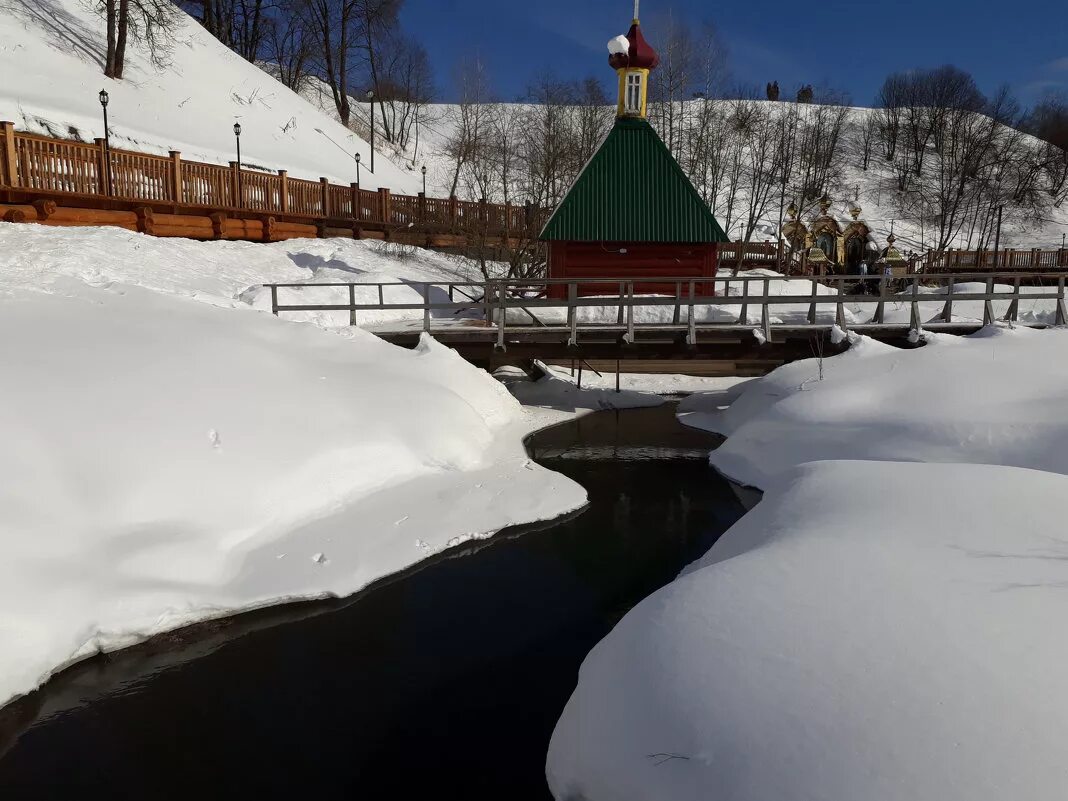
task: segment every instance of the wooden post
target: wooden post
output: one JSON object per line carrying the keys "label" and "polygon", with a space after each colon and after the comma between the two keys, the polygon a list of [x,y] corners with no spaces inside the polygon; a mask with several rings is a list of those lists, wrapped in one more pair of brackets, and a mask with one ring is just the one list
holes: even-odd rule
{"label": "wooden post", "polygon": [[181,152],[171,150],[169,154],[171,161],[171,177],[172,185],[171,200],[176,203],[182,203],[184,199],[184,191]]}
{"label": "wooden post", "polygon": [[380,205],[381,222],[389,224],[392,220],[391,211],[391,202],[390,189],[382,187],[378,189]]}
{"label": "wooden post", "polygon": [[350,217],[353,219],[359,219],[360,197],[359,185],[354,182],[350,183],[351,201],[351,212]]}
{"label": "wooden post", "polygon": [[240,207],[240,175],[238,169],[238,163],[230,160],[229,164],[231,171],[231,193],[230,195],[231,201],[230,205],[234,207]]}
{"label": "wooden post", "polygon": [[98,194],[105,195],[110,194],[107,149],[106,140],[102,138],[95,138],[94,143],[97,148],[97,186]]}
{"label": "wooden post", "polygon": [[418,213],[420,221],[425,222],[426,216],[426,197],[424,192],[419,192],[417,196],[418,198]]}
{"label": "wooden post", "polygon": [[0,183],[10,187],[17,187],[19,183],[15,142],[14,123],[9,121],[0,121],[0,134],[3,138],[2,147],[0,151]]}
{"label": "wooden post", "polygon": [[329,183],[326,177],[320,177],[321,191],[321,204],[324,218],[329,218],[331,215],[330,200]]}
{"label": "wooden post", "polygon": [[449,217],[454,231],[458,222],[458,201],[455,195],[450,195],[449,202]]}
{"label": "wooden post", "polygon": [[289,207],[288,184],[288,175],[286,170],[279,170],[278,173],[280,180],[280,206],[281,213],[285,214],[288,213]]}

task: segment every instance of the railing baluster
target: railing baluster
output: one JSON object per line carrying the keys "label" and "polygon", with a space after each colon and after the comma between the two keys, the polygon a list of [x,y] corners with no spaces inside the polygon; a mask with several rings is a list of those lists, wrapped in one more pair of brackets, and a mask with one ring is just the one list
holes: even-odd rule
{"label": "railing baluster", "polygon": [[628,282],[627,289],[628,294],[627,317],[627,329],[626,340],[627,344],[634,344],[635,340],[634,321],[634,286],[633,282]]}
{"label": "railing baluster", "polygon": [[620,282],[618,286],[618,294],[620,302],[619,304],[617,318],[617,325],[622,325],[624,317],[624,294],[625,282]]}
{"label": "railing baluster", "polygon": [[994,277],[989,277],[986,282],[986,292],[984,300],[984,326],[994,325],[995,319],[991,297],[989,296],[993,293],[994,285]]}
{"label": "railing baluster", "polygon": [[1008,322],[1016,322],[1018,319],[1021,283],[1021,279],[1017,276],[1014,281],[1014,285],[1013,298],[1010,303],[1007,311],[1004,320]]}
{"label": "railing baluster", "polygon": [[815,276],[812,276],[811,281],[811,299],[807,318],[810,325],[815,325],[817,322],[817,315],[818,283]]}
{"label": "railing baluster", "polygon": [[349,291],[350,317],[350,326],[356,326],[357,322],[355,304],[355,284],[350,283],[348,287]]}
{"label": "railing baluster", "polygon": [[503,281],[500,283],[499,294],[498,325],[498,335],[496,349],[503,352],[506,349],[505,338],[505,332],[507,320],[506,285]]}
{"label": "railing baluster", "polygon": [[770,310],[770,279],[765,278],[763,284],[762,313],[762,329],[765,343],[769,343],[771,339]]}
{"label": "railing baluster", "polygon": [[744,326],[748,324],[748,309],[749,281],[747,277],[742,279],[742,295],[743,301],[741,305],[737,323]]}
{"label": "railing baluster", "polygon": [[952,323],[953,311],[953,296],[955,289],[955,278],[951,276],[948,281],[947,286],[947,298],[941,316],[942,320],[947,323]]}
{"label": "railing baluster", "polygon": [[694,280],[690,280],[689,285],[688,322],[687,344],[693,347],[697,345],[694,302],[695,288],[695,284]]}
{"label": "railing baluster", "polygon": [[677,281],[675,283],[675,302],[672,321],[672,324],[678,326],[680,319],[681,293],[681,282]]}
{"label": "railing baluster", "polygon": [[431,329],[430,320],[431,322],[430,305],[430,284],[424,282],[423,287],[424,303],[423,312],[423,330],[428,333]]}
{"label": "railing baluster", "polygon": [[1062,326],[1068,324],[1068,312],[1065,305],[1065,292],[1066,280],[1063,276],[1058,279],[1057,295],[1058,293],[1055,318],[1055,325]]}
{"label": "railing baluster", "polygon": [[577,347],[577,310],[576,305],[578,293],[577,283],[571,282],[568,285],[568,319],[570,330],[570,335],[568,345],[570,347]]}
{"label": "railing baluster", "polygon": [[918,335],[922,328],[921,320],[919,310],[918,292],[919,284],[919,277],[914,277],[912,283],[910,318],[910,332],[914,332]]}

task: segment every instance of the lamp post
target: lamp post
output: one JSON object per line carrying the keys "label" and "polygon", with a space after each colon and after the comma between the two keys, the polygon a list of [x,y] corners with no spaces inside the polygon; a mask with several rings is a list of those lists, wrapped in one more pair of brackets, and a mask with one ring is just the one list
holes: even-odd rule
{"label": "lamp post", "polygon": [[370,104],[370,133],[371,161],[370,170],[374,175],[375,171],[375,146],[374,148],[375,136],[374,107],[374,90],[367,90],[366,97]]}
{"label": "lamp post", "polygon": [[427,168],[424,164],[421,169],[422,177],[422,183],[423,195],[426,196],[426,180]]}
{"label": "lamp post", "polygon": [[235,200],[235,205],[240,208],[243,207],[243,192],[241,170],[241,158],[240,139],[242,128],[239,122],[235,122],[233,129],[236,144],[237,166],[237,196]]}
{"label": "lamp post", "polygon": [[355,153],[355,158],[357,173],[357,179],[356,183],[358,189],[360,186],[360,174],[361,156],[359,153]]}
{"label": "lamp post", "polygon": [[106,165],[105,174],[102,179],[105,183],[105,193],[110,197],[113,192],[113,184],[112,167],[110,153],[110,135],[107,109],[109,101],[109,96],[107,91],[102,89],[98,96],[103,112],[104,131],[105,135],[104,140],[105,144],[104,148]]}

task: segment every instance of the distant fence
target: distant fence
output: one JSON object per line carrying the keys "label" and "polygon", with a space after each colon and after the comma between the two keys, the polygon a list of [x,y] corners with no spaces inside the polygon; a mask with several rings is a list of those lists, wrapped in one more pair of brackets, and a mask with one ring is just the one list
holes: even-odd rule
{"label": "distant fence", "polygon": [[193,213],[207,209],[232,213],[258,213],[313,220],[344,220],[398,228],[413,225],[461,232],[475,227],[493,236],[517,235],[539,228],[545,213],[529,206],[433,198],[393,194],[388,188],[365,190],[356,183],[336,185],[321,177],[318,181],[290,178],[285,170],[269,173],[246,169],[233,162],[225,166],[183,160],[179,151],[162,156],[109,148],[102,138],[90,143],[16,132],[12,122],[0,122],[0,187],[12,190],[79,196],[85,198],[170,204]]}
{"label": "distant fence", "polygon": [[939,253],[930,251],[917,262],[925,272],[945,272],[995,270],[1024,270],[1033,272],[1068,269],[1068,249],[1044,250],[1036,248],[1024,250],[1008,248],[996,251],[992,250],[960,250],[950,249]]}

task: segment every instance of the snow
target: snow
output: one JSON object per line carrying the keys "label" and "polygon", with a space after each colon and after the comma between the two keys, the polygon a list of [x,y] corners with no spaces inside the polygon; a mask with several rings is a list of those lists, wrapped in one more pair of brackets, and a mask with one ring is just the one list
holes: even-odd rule
{"label": "snow", "polygon": [[356,327],[334,330],[273,317],[240,300],[252,282],[311,277],[318,270],[365,271],[400,278],[462,267],[427,253],[400,259],[381,247],[358,242],[202,243],[155,239],[114,229],[60,229],[0,224],[0,368],[5,378],[0,403],[0,600],[0,703],[39,685],[55,670],[98,650],[110,650],[191,622],[298,598],[345,595],[446,548],[515,524],[551,518],[585,503],[583,488],[530,462],[520,442],[531,430],[564,417],[561,412],[522,409],[503,386],[428,337],[414,351],[397,348]]}
{"label": "snow", "polygon": [[619,35],[610,40],[607,45],[610,54],[617,55],[625,55],[629,53],[630,43],[625,35]]}
{"label": "snow", "polygon": [[924,347],[906,352],[856,335],[847,352],[823,361],[824,378],[820,381],[818,359],[794,362],[751,384],[714,425],[729,440],[710,457],[717,468],[741,483],[764,487],[779,474],[802,462],[833,459],[1000,464],[1068,474],[1068,423],[1062,414],[1068,394],[1068,371],[1060,367],[1068,341],[1068,329],[1033,330],[990,327],[969,338],[927,333]]}
{"label": "snow", "polygon": [[764,500],[677,580],[641,603],[590,653],[549,747],[548,780],[556,799],[794,801],[937,799],[948,801],[1058,798],[1068,778],[1060,735],[1068,708],[1062,673],[1068,646],[1057,634],[1068,611],[1063,515],[1058,499],[1068,492],[1068,477],[997,466],[819,462],[795,469],[768,487]]}
{"label": "snow", "polygon": [[923,348],[902,351],[850,333],[848,351],[829,359],[797,362],[726,393],[690,396],[679,408],[682,422],[728,435],[710,462],[732,479],[764,489],[762,501],[674,582],[637,605],[589,655],[550,744],[546,774],[555,798],[764,801],[771,798],[823,801],[935,798],[953,801],[1059,798],[1068,777],[1058,734],[1068,710],[1061,672],[1068,648],[1057,635],[1068,601],[1062,499],[1068,490],[1068,428],[1063,419],[1068,377],[1063,361],[1068,331],[989,327],[969,338],[926,333]]}
{"label": "snow", "polygon": [[[0,0],[0,74],[18,77],[0,85],[0,119],[14,121],[17,129],[90,142],[104,133],[98,94],[103,87],[110,95],[108,110],[112,146],[163,155],[177,149],[188,160],[225,164],[236,158],[232,124],[242,123],[242,160],[247,167],[271,170],[287,169],[292,177],[315,180],[322,176],[342,185],[356,180],[354,156],[359,151],[365,166],[370,163],[371,147],[340,123],[225,47],[183,12],[164,66],[154,66],[145,47],[132,40],[128,45],[125,77],[121,82],[104,77],[102,66],[107,43],[104,21],[80,0]],[[415,194],[421,187],[420,176],[378,156],[375,174],[361,169],[361,185],[365,188],[389,187],[396,192]]]}
{"label": "snow", "polygon": [[619,392],[609,385],[609,377],[603,374],[594,385],[587,384],[586,378],[599,378],[591,371],[583,373],[584,386],[578,387],[578,376],[572,377],[569,370],[549,366],[539,361],[535,365],[541,376],[533,381],[513,381],[508,383],[512,393],[525,407],[542,407],[571,412],[638,408],[658,406],[666,402],[661,395],[621,388]]}

